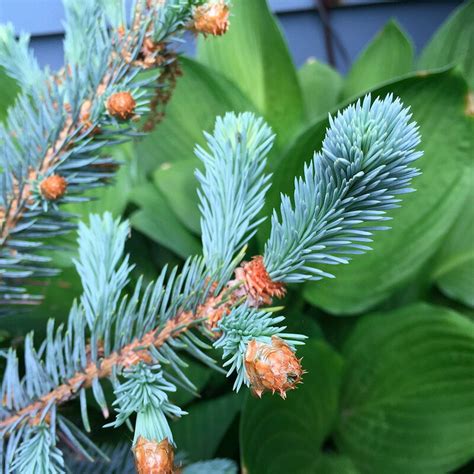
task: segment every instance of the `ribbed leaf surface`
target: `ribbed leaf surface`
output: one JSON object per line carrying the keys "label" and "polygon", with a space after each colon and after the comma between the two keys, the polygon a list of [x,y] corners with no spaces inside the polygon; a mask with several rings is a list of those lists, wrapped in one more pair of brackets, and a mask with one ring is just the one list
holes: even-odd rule
{"label": "ribbed leaf surface", "polygon": [[337,445],[350,456],[363,473],[379,473],[433,474],[450,472],[470,459],[474,454],[474,433],[471,426],[474,415],[474,324],[466,318],[446,309],[424,305],[417,305],[387,314],[380,314],[367,317],[360,322],[345,347],[346,369],[342,385],[340,418],[337,429]]}

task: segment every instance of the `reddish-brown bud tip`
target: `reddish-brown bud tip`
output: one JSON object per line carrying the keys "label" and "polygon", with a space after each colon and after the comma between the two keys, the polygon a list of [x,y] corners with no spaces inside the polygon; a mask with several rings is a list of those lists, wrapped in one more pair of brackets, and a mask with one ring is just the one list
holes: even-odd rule
{"label": "reddish-brown bud tip", "polygon": [[194,10],[192,29],[198,33],[208,34],[218,36],[222,35],[227,32],[229,25],[229,8],[227,4],[224,0],[211,0],[205,4],[198,7]]}
{"label": "reddish-brown bud tip", "polygon": [[52,175],[47,177],[41,181],[39,186],[41,194],[45,199],[53,201],[58,199],[62,197],[66,193],[67,187],[67,181],[62,176],[58,175]]}
{"label": "reddish-brown bud tip", "polygon": [[300,383],[303,372],[300,361],[288,345],[283,340],[276,336],[272,336],[270,345],[259,341],[253,340],[248,344],[245,356],[245,368],[250,381],[253,393],[259,397],[266,391],[278,392],[282,398],[286,398],[286,392],[295,388],[298,383]]}
{"label": "reddish-brown bud tip", "polygon": [[136,444],[133,449],[136,469],[138,474],[173,474],[174,470],[174,451],[172,446],[166,438],[159,443],[155,441],[150,441],[141,436],[140,436]]}
{"label": "reddish-brown bud tip", "polygon": [[235,271],[236,279],[242,281],[244,286],[245,295],[252,306],[271,305],[273,298],[283,298],[286,292],[284,284],[280,282],[276,282],[272,280],[265,267],[264,261],[262,256],[256,256],[249,262],[245,262]]}
{"label": "reddish-brown bud tip", "polygon": [[112,94],[107,101],[107,110],[110,115],[116,118],[123,120],[128,120],[132,118],[135,114],[136,102],[130,92],[125,91]]}

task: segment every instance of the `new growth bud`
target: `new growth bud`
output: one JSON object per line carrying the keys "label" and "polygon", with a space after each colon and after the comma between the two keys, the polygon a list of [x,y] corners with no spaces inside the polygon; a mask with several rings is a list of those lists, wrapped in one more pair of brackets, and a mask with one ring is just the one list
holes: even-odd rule
{"label": "new growth bud", "polygon": [[248,345],[245,356],[245,368],[250,381],[252,391],[259,397],[266,391],[278,392],[282,398],[286,398],[286,391],[295,389],[297,384],[300,383],[303,372],[301,365],[301,359],[298,359],[290,347],[280,338],[276,336],[272,336],[270,345],[253,339]]}
{"label": "new growth bud", "polygon": [[56,200],[62,197],[66,193],[67,187],[67,181],[62,176],[58,175],[52,175],[43,179],[40,183],[39,188],[42,196],[46,199],[52,201]]}
{"label": "new growth bud", "polygon": [[173,474],[174,470],[174,451],[172,446],[166,437],[162,442],[150,441],[140,435],[133,449],[136,469],[138,474]]}
{"label": "new growth bud", "polygon": [[243,282],[242,295],[237,291],[237,296],[245,296],[251,306],[258,307],[262,305],[270,305],[275,297],[279,299],[284,298],[286,291],[284,284],[280,282],[273,282],[265,267],[264,261],[262,256],[256,256],[249,262],[245,262],[235,270],[236,280]]}
{"label": "new growth bud", "polygon": [[194,11],[192,29],[198,33],[203,33],[205,36],[209,34],[211,35],[218,36],[222,35],[227,32],[229,25],[229,8],[225,0],[212,0],[198,7]]}
{"label": "new growth bud", "polygon": [[110,115],[121,120],[128,120],[132,118],[135,114],[136,102],[131,93],[126,91],[112,94],[107,101],[107,110]]}

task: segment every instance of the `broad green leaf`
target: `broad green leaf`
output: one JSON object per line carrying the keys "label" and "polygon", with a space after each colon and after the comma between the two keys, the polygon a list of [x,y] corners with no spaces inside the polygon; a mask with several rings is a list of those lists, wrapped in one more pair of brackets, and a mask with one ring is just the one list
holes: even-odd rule
{"label": "broad green leaf", "polygon": [[6,117],[7,110],[9,106],[13,105],[17,94],[19,90],[19,88],[14,80],[12,79],[0,68],[0,122]]}
{"label": "broad green leaf", "polygon": [[158,125],[154,131],[136,144],[138,164],[142,170],[148,173],[165,163],[172,163],[193,158],[195,144],[205,144],[203,131],[212,132],[216,117],[232,111],[239,112],[252,111],[253,107],[250,102],[233,83],[220,74],[197,62],[183,57],[179,59],[183,72],[183,77],[179,78],[171,100],[166,109],[164,120]]}
{"label": "broad green leaf", "polygon": [[194,403],[187,408],[189,414],[173,423],[171,425],[172,432],[176,443],[190,461],[196,461],[206,459],[211,459],[214,455],[223,437],[239,412],[242,404],[242,394],[231,393],[215,399],[211,400]]}
{"label": "broad green leaf", "polygon": [[419,64],[419,69],[430,69],[443,67],[447,65],[458,64],[460,65],[468,81],[471,90],[474,90],[474,0],[470,0],[461,4],[434,35],[423,51],[420,57]]}
{"label": "broad green leaf", "polygon": [[[132,231],[130,237],[126,243],[126,252],[131,256],[131,260],[135,266],[131,273],[131,277],[132,281],[136,281],[143,276],[145,284],[155,280],[160,269],[167,263],[172,266],[181,263],[181,258],[172,251],[167,249],[162,245],[157,245],[147,236],[139,231]],[[133,230],[139,230],[134,228],[133,222],[130,223]],[[130,220],[134,213],[126,217]]]}
{"label": "broad green leaf", "polygon": [[277,133],[277,143],[284,143],[297,129],[303,120],[304,112],[303,101],[296,71],[283,34],[268,6],[266,0],[239,0],[233,2],[231,23],[229,31],[223,37],[202,39],[198,44],[198,55],[199,59],[234,82],[253,102],[256,108],[266,119]]}
{"label": "broad green leaf", "polygon": [[[317,313],[317,321],[320,327],[326,341],[339,351],[343,346],[352,333],[354,328],[358,321],[359,317],[343,318],[336,318],[332,315],[317,310],[317,308],[313,308]],[[304,330],[300,331],[305,334]]]}
{"label": "broad green leaf", "polygon": [[433,276],[442,292],[447,296],[471,307],[474,307],[474,189],[473,185],[474,181],[474,160],[468,173],[470,177],[468,184],[469,188],[469,193],[461,212],[438,255],[436,269]]}
{"label": "broad green leaf", "polygon": [[[363,255],[356,255],[349,264],[324,269],[334,274],[336,279],[326,279],[305,286],[305,296],[308,301],[334,314],[353,314],[363,312],[381,302],[414,277],[438,250],[465,202],[469,178],[467,172],[471,160],[470,127],[463,112],[466,84],[460,76],[452,71],[423,77],[414,77],[397,82],[378,90],[373,94],[383,96],[390,92],[400,97],[404,104],[411,107],[413,118],[419,123],[424,155],[417,163],[423,174],[414,180],[414,187],[417,191],[404,197],[400,209],[389,212],[393,219],[390,230],[376,233],[372,246],[373,250]],[[311,148],[318,145],[324,123],[314,127],[314,141],[297,144],[298,154],[289,153],[293,158],[293,163],[301,163],[311,156]],[[294,175],[294,171],[286,169],[284,173],[288,176]],[[312,138],[308,132],[303,138]]]}
{"label": "broad green leaf", "polygon": [[132,201],[141,208],[133,214],[130,219],[132,227],[141,232],[154,241],[168,248],[184,258],[191,255],[200,253],[201,247],[199,242],[186,228],[178,219],[161,192],[152,184],[148,184],[135,188],[132,194]]}
{"label": "broad green leaf", "polygon": [[340,406],[340,417],[336,431],[337,446],[352,459],[361,472],[368,474],[398,474],[402,473],[431,474],[452,472],[474,456],[474,434],[472,423],[474,416],[474,323],[461,315],[443,308],[419,304],[390,313],[368,316],[360,322],[345,347],[346,369],[343,377]]}
{"label": "broad green leaf", "polygon": [[319,457],[314,470],[312,472],[315,474],[358,474],[359,472],[354,465],[350,458],[344,455],[328,454],[326,453]]}
{"label": "broad green leaf", "polygon": [[[315,316],[314,313],[316,312],[314,308],[308,307],[309,311],[303,312],[303,310],[297,309],[293,309],[290,302],[282,302],[285,306],[284,312],[286,317],[285,324],[288,333],[294,333],[303,334],[313,340],[324,338],[324,334],[319,324],[319,315]],[[300,295],[298,295],[298,299],[304,303]]]}
{"label": "broad green leaf", "polygon": [[391,80],[407,74],[413,70],[414,52],[412,43],[398,23],[392,20],[388,22],[384,28],[375,37],[372,41],[360,55],[353,65],[345,81],[343,89],[343,97],[348,98],[353,97]]}
{"label": "broad green leaf", "polygon": [[339,100],[343,83],[343,79],[339,73],[331,67],[314,59],[310,59],[298,70],[299,79],[303,95],[307,118],[312,121],[317,118],[322,118],[335,108]]}
{"label": "broad green leaf", "polygon": [[198,201],[197,188],[198,182],[194,175],[194,171],[200,164],[197,158],[187,160],[174,163],[167,163],[163,165],[154,172],[153,177],[154,182],[168,202],[169,206],[180,220],[188,229],[197,234],[200,234],[200,214],[198,206]]}
{"label": "broad green leaf", "polygon": [[[434,278],[442,292],[447,296],[474,308],[474,194],[473,190],[474,170],[474,161],[471,153],[471,165],[469,171],[470,177],[467,184],[470,191],[461,214],[449,235],[437,259],[437,266],[434,274]],[[466,105],[465,112],[471,125],[471,151],[474,143],[473,135],[474,131],[474,72],[474,1],[471,0],[460,6],[438,31],[423,52],[420,59],[420,67],[425,69],[441,67],[447,64],[459,64],[467,79],[472,92],[466,97]]]}
{"label": "broad green leaf", "polygon": [[437,282],[439,287],[444,294],[450,298],[458,301],[474,309],[474,250],[471,250],[470,257],[463,263],[459,265],[451,271],[446,273],[439,277]]}
{"label": "broad green leaf", "polygon": [[341,357],[322,341],[309,340],[306,345],[298,350],[298,355],[303,356],[303,365],[307,372],[304,376],[304,384],[296,390],[289,393],[286,400],[266,393],[261,400],[249,396],[243,410],[240,429],[242,466],[247,474],[305,474],[316,472],[315,468],[321,460],[321,448],[326,438],[331,432],[337,413],[340,379],[343,365]]}
{"label": "broad green leaf", "polygon": [[2,317],[2,329],[7,330],[12,337],[19,337],[23,336],[30,331],[34,330],[36,341],[40,341],[45,336],[47,320],[51,318],[55,320],[57,325],[67,321],[70,309],[74,300],[79,298],[82,293],[82,286],[79,276],[72,264],[68,267],[62,269],[59,275],[49,279],[41,281],[41,289],[37,285],[28,287],[28,292],[32,294],[41,295],[44,299],[39,305],[21,309],[20,307],[15,313],[11,312],[6,316]]}

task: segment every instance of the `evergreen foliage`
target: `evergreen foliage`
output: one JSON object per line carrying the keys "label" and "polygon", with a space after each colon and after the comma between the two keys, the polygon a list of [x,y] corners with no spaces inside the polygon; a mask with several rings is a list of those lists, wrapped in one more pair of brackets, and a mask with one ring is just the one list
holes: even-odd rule
{"label": "evergreen foliage", "polygon": [[283,194],[279,218],[275,211],[272,217],[272,231],[264,253],[265,266],[273,280],[294,283],[331,277],[331,273],[314,265],[334,265],[349,262],[351,254],[359,254],[370,250],[371,235],[374,231],[388,229],[372,223],[388,220],[385,211],[398,207],[400,200],[396,197],[413,191],[410,187],[411,180],[420,173],[410,165],[423,154],[415,150],[420,141],[417,125],[410,121],[411,115],[398,100],[389,95],[385,98],[372,101],[370,96],[366,96],[363,101],[350,106],[330,121],[330,127],[323,142],[322,149],[304,169],[303,176],[295,179],[295,190],[292,204],[290,197]]}
{"label": "evergreen foliage", "polygon": [[[203,229],[204,257],[189,257],[181,270],[164,268],[156,281],[144,287],[143,278],[128,292],[131,267],[128,257],[123,255],[125,241],[129,232],[128,224],[113,220],[112,215],[91,216],[90,223],[79,227],[79,254],[76,264],[85,291],[79,301],[73,303],[67,324],[56,328],[52,320],[48,325],[46,340],[35,349],[32,333],[25,339],[24,362],[20,364],[14,347],[5,353],[6,367],[1,394],[4,404],[1,413],[0,428],[3,441],[3,470],[12,473],[20,463],[49,463],[62,473],[63,461],[57,446],[59,437],[88,459],[102,453],[82,432],[58,412],[59,405],[79,396],[84,428],[89,429],[86,389],[91,389],[93,397],[107,419],[109,415],[103,384],[108,379],[115,389],[117,417],[109,426],[119,426],[135,415],[135,443],[140,437],[159,443],[165,439],[173,440],[166,416],[179,417],[185,413],[172,403],[172,393],[179,385],[195,394],[196,388],[182,370],[186,365],[179,353],[185,351],[204,363],[215,367],[215,363],[205,352],[211,344],[224,350],[225,365],[237,374],[235,388],[250,384],[244,364],[244,355],[251,341],[268,343],[275,334],[287,341],[289,354],[304,340],[304,336],[284,333],[284,317],[253,307],[267,301],[253,296],[273,280],[300,281],[318,273],[309,269],[307,262],[319,261],[322,245],[359,251],[359,244],[373,228],[364,227],[364,222],[383,219],[384,212],[398,203],[394,196],[406,192],[416,170],[408,166],[421,154],[412,150],[419,141],[415,124],[408,124],[409,115],[400,102],[389,97],[382,100],[366,97],[362,103],[348,109],[332,121],[322,151],[305,171],[304,179],[297,179],[294,206],[290,207],[289,198],[282,196],[282,222],[274,218],[272,232],[264,253],[270,274],[246,272],[245,280],[227,280],[242,260],[244,251],[239,251],[255,230],[268,181],[263,172],[272,137],[268,126],[252,114],[230,115],[217,120],[213,137],[207,136],[212,156],[198,149],[206,170],[199,172]],[[230,242],[228,250],[210,228],[220,232]],[[235,196],[225,195],[226,178]],[[44,449],[36,449],[40,441]]]}
{"label": "evergreen foliage", "polygon": [[[0,168],[2,172],[0,183],[0,303],[32,304],[39,296],[28,294],[24,286],[33,279],[55,275],[58,271],[51,266],[43,251],[51,249],[47,239],[69,232],[74,226],[74,216],[61,210],[62,204],[87,200],[83,192],[104,185],[110,181],[118,164],[103,151],[108,147],[128,141],[143,134],[136,119],[150,111],[150,105],[157,95],[169,90],[172,84],[174,53],[171,45],[187,27],[194,11],[204,0],[133,1],[130,15],[126,11],[126,0],[65,0],[65,17],[64,68],[57,73],[41,69],[29,48],[29,37],[23,34],[16,39],[12,25],[0,26],[0,64],[10,76],[17,80],[23,91],[9,110],[5,123],[0,124]],[[109,101],[117,94],[128,93],[130,110],[114,113]],[[60,186],[48,191],[46,179],[55,177]],[[154,73],[140,74],[144,69],[155,69]]]}
{"label": "evergreen foliage", "polygon": [[[195,150],[205,169],[197,172],[204,257],[189,257],[181,270],[164,268],[156,281],[145,286],[140,278],[130,295],[126,295],[133,267],[123,252],[130,226],[113,220],[111,215],[91,216],[89,225],[80,223],[76,266],[84,291],[79,301],[73,303],[66,326],[48,322],[46,340],[36,349],[33,334],[26,336],[22,365],[14,347],[3,353],[6,365],[1,394],[2,471],[7,472],[65,472],[66,463],[57,441],[65,438],[69,447],[87,459],[106,455],[57,410],[60,405],[78,396],[85,431],[90,431],[87,389],[106,417],[110,415],[103,385],[106,379],[114,386],[116,417],[107,427],[135,423],[134,446],[140,438],[158,443],[174,439],[166,417],[180,417],[186,413],[168,399],[179,385],[193,393],[197,389],[182,370],[186,365],[178,353],[184,350],[208,365],[217,367],[205,352],[210,347],[205,338],[222,351],[229,375],[236,371],[235,389],[251,384],[243,361],[251,341],[268,344],[278,334],[293,351],[305,336],[284,333],[283,317],[255,307],[268,299],[254,297],[266,280],[289,283],[330,276],[313,264],[348,262],[335,254],[363,252],[373,229],[367,223],[385,218],[385,211],[398,205],[395,196],[410,191],[409,182],[418,172],[409,166],[421,153],[413,151],[420,139],[407,111],[390,97],[372,102],[369,97],[335,117],[322,148],[295,184],[294,202],[283,195],[280,220],[274,213],[271,234],[264,251],[265,275],[245,274],[249,281],[229,280],[245,254],[245,247],[258,228],[270,177],[264,170],[275,137],[265,122],[249,113],[218,118],[213,135],[207,134],[208,150],[198,146]],[[57,75],[41,69],[29,49],[26,35],[17,40],[10,25],[0,30],[0,64],[22,86],[22,92],[0,129],[3,177],[1,185],[1,297],[4,302],[34,302],[22,287],[28,279],[55,274],[39,250],[42,240],[72,230],[72,216],[59,210],[62,203],[82,201],[84,191],[104,184],[113,174],[115,162],[102,154],[102,148],[137,137],[139,130],[130,118],[147,113],[153,98],[153,87],[167,87],[155,75],[140,76],[139,72],[150,67],[166,67],[170,59],[168,43],[189,21],[200,0],[153,2],[136,0],[128,17],[124,2],[84,0],[66,0],[65,68]],[[225,461],[215,461],[211,468],[232,473],[235,467]],[[207,463],[186,467],[184,472],[203,472],[211,466]]]}
{"label": "evergreen foliage", "polygon": [[[160,365],[152,366],[140,363],[123,372],[125,382],[117,386],[115,390],[116,400],[113,405],[117,405],[117,413],[116,421],[110,426],[117,427],[127,421],[132,413],[137,413],[137,425],[140,421],[146,425],[143,429],[139,430],[145,438],[161,440],[166,438],[173,444],[173,436],[165,416],[178,417],[187,414],[178,407],[169,402],[167,392],[176,392],[176,387],[165,379]],[[145,434],[144,430],[153,432]]]}
{"label": "evergreen foliage", "polygon": [[219,328],[222,332],[221,336],[214,344],[215,347],[223,350],[224,367],[230,366],[226,375],[229,376],[236,372],[236,378],[234,384],[234,390],[239,391],[243,384],[250,386],[250,381],[245,369],[244,360],[246,350],[249,342],[254,340],[269,344],[271,341],[272,336],[278,336],[283,339],[294,349],[297,344],[302,344],[306,337],[298,334],[289,334],[282,332],[287,328],[279,325],[286,319],[282,316],[273,316],[267,311],[261,311],[242,305],[233,310],[230,314],[221,321]]}
{"label": "evergreen foliage", "polygon": [[206,265],[211,274],[220,270],[224,272],[220,277],[225,278],[232,269],[232,262],[236,253],[246,244],[255,233],[263,219],[256,219],[264,204],[265,194],[269,187],[270,175],[265,174],[266,158],[273,145],[274,136],[266,123],[261,119],[255,119],[254,114],[246,113],[238,116],[230,113],[217,119],[214,134],[205,134],[208,144],[209,152],[198,146],[195,153],[205,166],[205,174],[197,170],[196,176],[201,185],[199,192],[200,203],[203,250]]}

